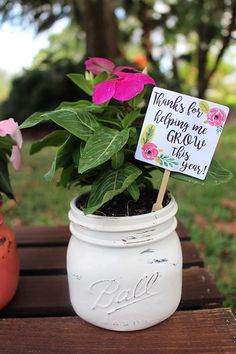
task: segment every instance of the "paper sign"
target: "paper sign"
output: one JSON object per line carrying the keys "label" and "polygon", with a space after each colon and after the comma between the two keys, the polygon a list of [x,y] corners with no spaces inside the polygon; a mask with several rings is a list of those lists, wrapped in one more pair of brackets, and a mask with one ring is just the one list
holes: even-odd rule
{"label": "paper sign", "polygon": [[205,179],[213,155],[228,114],[230,108],[215,103],[156,87],[154,87],[149,103],[143,125],[135,155],[135,159],[173,171],[178,172],[201,179]]}

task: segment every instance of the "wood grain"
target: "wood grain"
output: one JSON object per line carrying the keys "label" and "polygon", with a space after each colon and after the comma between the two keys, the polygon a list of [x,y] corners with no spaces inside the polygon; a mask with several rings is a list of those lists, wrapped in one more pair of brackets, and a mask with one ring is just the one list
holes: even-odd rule
{"label": "wood grain", "polygon": [[35,354],[33,353],[61,354],[67,353],[74,354],[110,354],[114,353],[119,354],[181,354],[199,354],[236,353],[236,322],[230,310],[228,309],[213,309],[211,310],[190,311],[177,312],[171,317],[165,321],[157,325],[145,330],[137,332],[114,332],[98,328],[87,323],[77,317],[41,318],[34,319],[30,318],[16,319],[8,319],[0,320],[0,354]]}
{"label": "wood grain", "polygon": [[[0,317],[34,316],[68,316],[74,314],[74,312],[70,304],[68,290],[67,275],[43,275],[41,276],[23,276],[20,278],[20,282],[17,293],[11,303],[0,313]],[[183,269],[183,287],[181,303],[178,310],[209,308],[222,306],[222,297],[217,288],[213,280],[204,268],[193,267],[188,269]]]}
{"label": "wood grain", "polygon": [[110,354],[114,353],[141,354],[199,354],[236,353],[236,322],[230,310],[222,308],[222,298],[213,279],[203,267],[203,263],[196,248],[183,225],[179,223],[177,230],[181,240],[184,262],[182,299],[177,312],[167,320],[149,329],[137,332],[114,332],[98,328],[87,323],[75,315],[69,300],[68,286],[66,272],[66,250],[70,233],[67,225],[52,227],[45,226],[35,227],[19,227],[15,228],[21,261],[21,274],[19,287],[15,296],[11,303],[0,312],[0,354],[27,354],[32,353],[61,354],[65,353],[76,354]]}
{"label": "wood grain", "polygon": [[47,245],[64,245],[68,244],[70,233],[68,225],[60,225],[56,226],[20,226],[13,228],[14,232],[15,232],[18,246],[33,246],[40,245],[38,246]]}

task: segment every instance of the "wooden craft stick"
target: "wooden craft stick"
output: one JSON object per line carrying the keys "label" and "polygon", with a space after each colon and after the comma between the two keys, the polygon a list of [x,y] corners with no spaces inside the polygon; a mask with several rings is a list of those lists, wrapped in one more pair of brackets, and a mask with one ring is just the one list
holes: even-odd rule
{"label": "wooden craft stick", "polygon": [[162,208],[163,207],[162,202],[163,204],[163,200],[166,190],[167,186],[171,171],[166,169],[165,170],[162,180],[161,184],[157,198],[156,203],[153,204],[152,211],[156,211]]}

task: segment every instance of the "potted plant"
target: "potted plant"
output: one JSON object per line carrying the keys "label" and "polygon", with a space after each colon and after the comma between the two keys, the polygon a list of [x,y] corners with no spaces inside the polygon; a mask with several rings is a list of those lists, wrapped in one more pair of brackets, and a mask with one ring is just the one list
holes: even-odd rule
{"label": "potted plant", "polygon": [[[75,184],[80,196],[72,200],[69,214],[71,235],[67,255],[67,269],[71,302],[77,314],[87,321],[104,328],[122,331],[138,330],[151,326],[169,317],[179,305],[182,285],[182,254],[179,240],[175,230],[177,205],[172,195],[166,194],[162,210],[151,212],[157,194],[153,182],[153,174],[158,168],[133,159],[142,123],[144,104],[144,96],[148,85],[155,85],[155,81],[150,76],[131,67],[117,66],[109,60],[101,58],[90,58],[85,63],[86,69],[85,76],[81,74],[68,74],[69,78],[93,99],[73,102],[63,102],[53,111],[33,114],[23,123],[22,128],[28,128],[49,120],[57,124],[59,128],[31,146],[31,153],[35,153],[48,146],[57,146],[56,154],[46,178],[52,180],[56,171],[60,170],[58,184],[67,188]],[[219,183],[230,179],[230,173],[213,161],[205,183]],[[146,136],[143,153],[147,159],[152,159],[153,149],[149,148],[149,140]],[[198,182],[198,180],[176,173],[172,177]]]}
{"label": "potted plant", "polygon": [[17,249],[15,236],[11,228],[4,223],[4,217],[2,209],[3,201],[2,193],[8,197],[14,199],[14,197],[11,185],[8,168],[8,163],[11,162],[15,170],[20,170],[21,160],[20,151],[22,144],[22,137],[17,123],[11,118],[0,121],[0,311],[13,297],[17,288],[19,280],[19,258]]}

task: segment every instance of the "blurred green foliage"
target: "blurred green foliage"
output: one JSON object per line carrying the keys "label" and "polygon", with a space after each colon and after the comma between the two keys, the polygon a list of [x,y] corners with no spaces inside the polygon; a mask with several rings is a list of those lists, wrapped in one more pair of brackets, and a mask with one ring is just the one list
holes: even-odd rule
{"label": "blurred green foliage", "polygon": [[[236,14],[236,0],[206,0],[202,1],[194,0],[140,0],[119,1],[113,0],[94,0],[65,2],[64,0],[31,2],[24,0],[17,4],[16,0],[10,0],[0,5],[0,23],[8,20],[25,26],[34,24],[38,32],[48,29],[60,19],[65,17],[68,21],[68,25],[61,33],[50,37],[48,48],[42,49],[35,58],[31,69],[24,71],[22,75],[13,81],[9,100],[1,106],[1,112],[4,117],[11,115],[20,121],[36,110],[54,109],[63,95],[65,100],[71,93],[70,100],[74,99],[73,93],[70,89],[65,74],[72,71],[80,72],[81,63],[86,56],[105,56],[124,64],[136,61],[137,56],[144,55],[148,60],[148,70],[155,78],[159,86],[170,89],[232,105],[236,104],[234,89],[236,79],[233,75],[236,68],[235,57],[224,57],[235,42]],[[0,85],[0,95],[6,95]]]}
{"label": "blurred green foliage", "polygon": [[9,93],[10,89],[10,75],[5,71],[0,69],[0,102],[6,99]]}
{"label": "blurred green foliage", "polygon": [[23,75],[18,77],[13,80],[12,87],[9,97],[2,105],[1,111],[3,116],[8,117],[14,117],[15,120],[21,123],[31,114],[36,111],[44,111],[55,108],[60,102],[65,101],[76,100],[88,97],[72,83],[66,76],[67,73],[74,72],[78,72],[82,70],[82,65],[76,65],[67,60],[61,60],[56,62],[52,66],[48,66],[44,69],[27,70]]}

